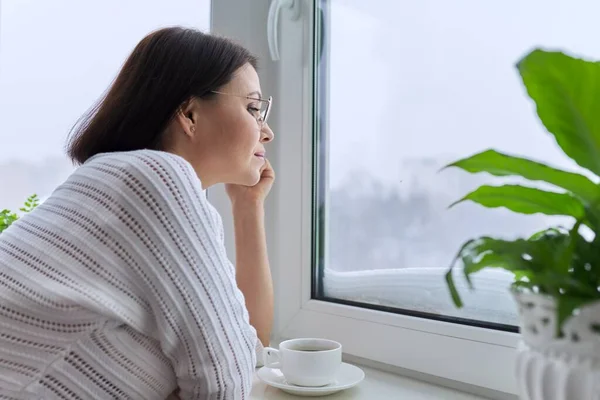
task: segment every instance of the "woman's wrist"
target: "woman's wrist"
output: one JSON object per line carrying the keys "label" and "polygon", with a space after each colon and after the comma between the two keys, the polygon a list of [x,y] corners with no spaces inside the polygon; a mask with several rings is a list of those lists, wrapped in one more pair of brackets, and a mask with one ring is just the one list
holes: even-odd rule
{"label": "woman's wrist", "polygon": [[231,199],[232,210],[234,217],[237,215],[247,214],[260,215],[264,214],[264,201],[257,199],[243,199],[235,200]]}

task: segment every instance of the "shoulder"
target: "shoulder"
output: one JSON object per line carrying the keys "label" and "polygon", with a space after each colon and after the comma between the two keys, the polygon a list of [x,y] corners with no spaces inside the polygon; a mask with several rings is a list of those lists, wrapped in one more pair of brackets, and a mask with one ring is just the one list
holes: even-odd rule
{"label": "shoulder", "polygon": [[199,179],[190,163],[181,157],[168,152],[149,150],[140,150],[127,152],[105,153],[94,156],[78,169],[80,175],[104,175],[108,180],[126,184],[137,183],[143,183],[155,188],[167,187],[174,184],[178,186],[189,186],[202,191],[201,184]]}
{"label": "shoulder", "polygon": [[171,153],[161,151],[149,150],[139,150],[135,151],[107,153],[99,154],[89,159],[80,169],[87,170],[94,170],[101,169],[106,167],[119,169],[129,173],[143,175],[149,175],[153,177],[160,172],[178,175],[184,174],[185,175],[191,174],[195,176],[192,166],[186,160],[181,157]]}
{"label": "shoulder", "polygon": [[100,189],[104,192],[110,193],[120,199],[125,200],[130,204],[154,202],[154,201],[172,203],[176,198],[178,202],[187,202],[191,201],[205,207],[206,197],[200,181],[191,164],[181,157],[167,152],[148,150],[100,154],[91,158],[72,175],[71,182],[77,181],[89,187]]}

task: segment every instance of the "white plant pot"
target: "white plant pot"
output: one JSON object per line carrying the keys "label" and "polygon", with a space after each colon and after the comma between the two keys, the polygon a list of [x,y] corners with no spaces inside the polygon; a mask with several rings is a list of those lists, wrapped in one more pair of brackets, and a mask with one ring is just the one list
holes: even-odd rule
{"label": "white plant pot", "polygon": [[517,352],[516,371],[517,382],[522,400],[600,400],[600,300],[582,308],[563,324],[562,337],[556,337],[557,327],[556,307],[554,299],[548,296],[528,293],[513,293],[519,306],[520,316],[520,328],[522,340]]}

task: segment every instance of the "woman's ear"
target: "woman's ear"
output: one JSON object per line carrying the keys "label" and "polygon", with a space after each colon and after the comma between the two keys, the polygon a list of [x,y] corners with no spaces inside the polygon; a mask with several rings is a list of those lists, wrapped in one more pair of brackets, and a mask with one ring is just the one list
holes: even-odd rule
{"label": "woman's ear", "polygon": [[199,104],[195,99],[191,99],[191,100],[184,102],[178,110],[176,115],[176,119],[183,130],[185,134],[191,138],[195,136],[197,130],[196,126],[198,122],[198,109]]}

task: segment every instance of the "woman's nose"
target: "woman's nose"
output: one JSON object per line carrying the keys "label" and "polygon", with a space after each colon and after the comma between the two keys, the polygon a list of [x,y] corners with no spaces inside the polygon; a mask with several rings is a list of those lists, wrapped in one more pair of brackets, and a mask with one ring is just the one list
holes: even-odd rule
{"label": "woman's nose", "polygon": [[270,127],[269,127],[267,123],[265,123],[262,128],[261,133],[261,142],[265,143],[268,142],[272,141],[274,138],[274,134]]}

